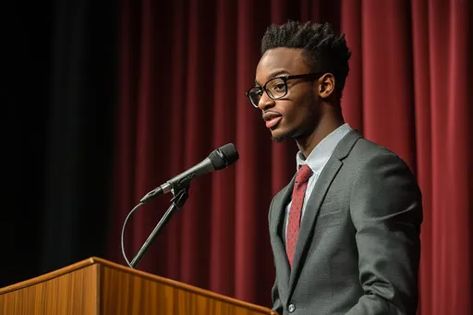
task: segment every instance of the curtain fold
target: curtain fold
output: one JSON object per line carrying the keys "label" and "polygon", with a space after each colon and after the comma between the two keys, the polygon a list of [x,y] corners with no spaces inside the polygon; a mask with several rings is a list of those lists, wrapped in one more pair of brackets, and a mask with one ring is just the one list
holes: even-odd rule
{"label": "curtain fold", "polygon": [[[452,0],[448,1],[325,1],[244,0],[236,2],[220,0],[159,2],[122,0],[120,31],[119,106],[116,140],[115,184],[112,243],[127,212],[148,191],[206,157],[213,149],[229,142],[235,143],[241,157],[234,166],[196,179],[191,183],[189,200],[164,229],[142,261],[139,268],[259,304],[270,305],[270,293],[274,272],[267,227],[267,212],[272,195],[286,184],[294,173],[296,146],[291,143],[272,143],[258,111],[249,106],[244,93],[253,84],[261,37],[269,23],[283,23],[289,19],[327,21],[345,33],[351,51],[350,70],[342,100],[345,119],[366,137],[387,147],[402,157],[417,176],[423,195],[424,215],[420,277],[420,314],[471,314],[472,272],[471,246],[473,171],[471,164],[473,137],[468,125],[473,115],[473,95],[471,89],[473,34],[471,1]],[[169,198],[165,196],[146,205],[133,219],[127,233],[127,250],[132,254],[137,250],[168,205]],[[115,244],[109,256],[122,262]]]}

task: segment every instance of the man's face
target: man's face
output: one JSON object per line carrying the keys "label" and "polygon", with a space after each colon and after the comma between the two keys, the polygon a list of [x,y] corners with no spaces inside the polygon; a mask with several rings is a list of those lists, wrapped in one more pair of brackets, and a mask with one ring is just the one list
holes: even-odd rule
{"label": "man's face", "polygon": [[[317,83],[313,80],[307,80],[295,79],[287,81],[288,91],[286,95],[281,99],[273,100],[264,92],[259,102],[258,106],[262,111],[265,124],[270,131],[274,140],[279,141],[288,138],[297,139],[307,137],[313,132],[317,125],[320,117],[317,93]],[[269,80],[279,76],[298,75],[312,73],[303,53],[303,49],[287,48],[281,47],[268,50],[264,53],[259,62],[256,71],[256,84],[262,86]]]}

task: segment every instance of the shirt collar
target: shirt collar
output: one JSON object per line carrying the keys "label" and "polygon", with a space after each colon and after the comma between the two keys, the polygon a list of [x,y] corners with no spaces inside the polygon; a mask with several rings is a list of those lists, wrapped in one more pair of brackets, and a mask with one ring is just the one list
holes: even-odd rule
{"label": "shirt collar", "polygon": [[306,159],[304,157],[301,151],[297,152],[296,157],[297,169],[303,164],[307,164],[311,169],[315,173],[319,174],[325,165],[328,161],[340,140],[348,133],[353,129],[346,122],[333,131],[319,142]]}

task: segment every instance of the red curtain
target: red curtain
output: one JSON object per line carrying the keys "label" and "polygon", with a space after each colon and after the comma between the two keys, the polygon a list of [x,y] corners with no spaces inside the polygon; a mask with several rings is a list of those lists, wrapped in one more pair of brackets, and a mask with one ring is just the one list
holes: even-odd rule
{"label": "red curtain", "polygon": [[[471,212],[473,137],[467,125],[473,116],[473,95],[471,81],[473,70],[473,6],[471,0],[398,1],[354,0],[350,1],[224,0],[185,0],[167,2],[123,0],[120,27],[120,105],[118,118],[113,227],[111,256],[122,262],[118,245],[119,231],[125,215],[145,193],[203,159],[215,148],[229,142],[235,143],[241,157],[234,166],[193,180],[189,200],[163,230],[140,263],[139,268],[255,303],[270,305],[270,293],[274,272],[267,227],[267,211],[272,195],[285,185],[294,172],[296,147],[291,143],[273,144],[259,113],[248,104],[243,92],[252,85],[259,54],[260,39],[269,23],[281,23],[290,19],[328,21],[345,33],[352,52],[349,75],[342,102],[345,119],[368,138],[386,146],[401,156],[416,174],[423,193],[424,211],[420,281],[420,315],[471,314],[473,293],[471,243],[473,222]],[[126,236],[129,257],[136,252],[168,205],[167,195],[143,207],[130,224]]]}

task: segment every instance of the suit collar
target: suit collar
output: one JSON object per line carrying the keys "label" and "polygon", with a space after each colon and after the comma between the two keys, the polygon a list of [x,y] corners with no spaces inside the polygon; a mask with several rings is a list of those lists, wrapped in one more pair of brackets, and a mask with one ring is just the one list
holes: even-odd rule
{"label": "suit collar", "polygon": [[335,149],[333,153],[332,157],[341,161],[342,160],[347,157],[356,143],[362,137],[361,135],[357,130],[353,129],[341,140]]}

